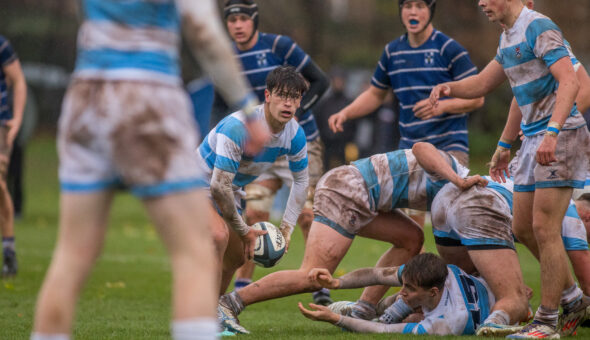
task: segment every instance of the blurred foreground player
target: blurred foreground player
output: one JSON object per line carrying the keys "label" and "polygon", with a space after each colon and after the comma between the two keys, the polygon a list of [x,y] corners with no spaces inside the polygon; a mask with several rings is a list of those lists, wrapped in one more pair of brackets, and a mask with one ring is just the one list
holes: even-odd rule
{"label": "blurred foreground player", "polygon": [[224,90],[227,100],[247,112],[252,148],[259,149],[266,139],[266,131],[251,115],[257,102],[238,73],[229,42],[217,17],[214,1],[166,0],[155,1],[139,0],[122,1],[108,0],[87,0],[83,2],[85,19],[79,31],[77,63],[72,82],[65,97],[59,125],[58,144],[60,160],[61,203],[59,237],[50,267],[39,295],[32,339],[68,339],[74,318],[76,301],[93,264],[100,253],[106,230],[110,205],[116,188],[122,184],[142,200],[170,254],[173,277],[173,307],[172,338],[177,339],[214,339],[218,329],[215,315],[216,291],[216,265],[211,235],[207,227],[208,215],[205,192],[197,189],[205,184],[194,157],[196,128],[179,75],[178,52],[180,40],[180,25],[184,26],[191,49],[205,68]]}

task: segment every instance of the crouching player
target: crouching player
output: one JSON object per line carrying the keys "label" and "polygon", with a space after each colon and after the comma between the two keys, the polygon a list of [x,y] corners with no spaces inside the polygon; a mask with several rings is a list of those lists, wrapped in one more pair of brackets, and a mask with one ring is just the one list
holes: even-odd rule
{"label": "crouching player", "polygon": [[256,154],[251,154],[243,150],[248,136],[245,129],[246,117],[243,111],[235,112],[224,119],[208,134],[198,149],[197,160],[200,168],[206,174],[212,198],[210,208],[212,215],[210,226],[213,234],[218,259],[222,266],[220,294],[225,292],[235,271],[247,260],[253,257],[256,237],[264,232],[250,228],[241,217],[242,201],[244,194],[242,188],[273,165],[277,158],[286,155],[294,180],[280,228],[286,239],[289,239],[307,196],[308,181],[306,140],[303,130],[293,118],[295,112],[299,107],[302,95],[307,89],[307,81],[291,66],[282,66],[275,69],[267,75],[264,105],[256,106],[253,119],[263,120],[272,134],[262,151]]}
{"label": "crouching player", "polygon": [[[440,188],[449,181],[466,188],[482,181],[481,177],[463,178],[468,172],[456,159],[444,152],[433,149],[429,156],[449,164],[450,171],[442,178],[428,174],[419,166],[411,150],[401,150],[377,155],[331,170],[320,179],[316,188],[314,203],[314,218],[307,243],[303,261],[299,269],[275,272],[268,275],[248,286],[221,297],[219,307],[224,313],[223,323],[229,328],[238,332],[247,331],[238,323],[237,316],[246,306],[254,303],[295,294],[314,291],[322,288],[319,284],[308,280],[307,275],[312,268],[325,268],[330,272],[334,271],[350,247],[356,235],[391,243],[393,247],[383,254],[377,263],[377,267],[388,267],[405,263],[420,252],[423,241],[423,233],[416,223],[396,209],[407,207],[423,211],[428,210],[433,199]],[[366,289],[357,305],[360,314],[375,314],[375,306],[389,287],[378,286]]]}
{"label": "crouching player", "polygon": [[299,308],[304,316],[315,321],[324,321],[355,332],[372,333],[404,333],[440,335],[472,335],[488,316],[495,301],[494,295],[484,280],[467,274],[457,266],[447,265],[443,259],[431,253],[424,253],[416,256],[403,266],[384,268],[367,268],[356,270],[337,279],[332,278],[330,271],[323,268],[312,269],[309,273],[309,279],[324,287],[332,289],[347,289],[364,287],[374,285],[401,286],[400,294],[403,305],[399,312],[402,319],[416,309],[421,308],[425,318],[417,323],[396,323],[390,324],[359,319],[334,313],[328,307],[310,304],[315,310],[308,310],[299,302]]}

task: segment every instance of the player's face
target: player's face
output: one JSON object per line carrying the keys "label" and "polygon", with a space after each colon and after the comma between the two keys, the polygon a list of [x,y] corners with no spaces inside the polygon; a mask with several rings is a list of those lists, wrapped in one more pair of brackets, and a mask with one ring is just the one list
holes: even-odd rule
{"label": "player's face", "polygon": [[583,222],[585,226],[587,231],[589,231],[590,229],[590,202],[588,202],[583,200],[579,200],[575,202],[578,214]]}
{"label": "player's face", "polygon": [[254,32],[254,21],[247,15],[238,13],[230,15],[227,20],[227,27],[229,34],[233,41],[238,44],[242,44],[247,43],[250,38]]}
{"label": "player's face", "polygon": [[507,14],[508,8],[507,0],[479,0],[479,5],[484,13],[488,18],[492,22],[497,22],[502,21]]}
{"label": "player's face", "polygon": [[289,120],[293,118],[296,111],[299,108],[302,97],[300,94],[284,91],[273,90],[272,93],[265,89],[265,99],[272,118],[282,124],[286,124]]}
{"label": "player's face", "polygon": [[405,301],[407,305],[413,309],[424,306],[430,306],[430,301],[433,299],[431,290],[421,287],[406,280],[404,280],[404,283],[399,293]]}
{"label": "player's face", "polygon": [[406,1],[402,6],[401,10],[401,14],[402,22],[409,34],[416,34],[422,32],[426,27],[429,23],[430,15],[430,10],[427,5],[424,1]]}

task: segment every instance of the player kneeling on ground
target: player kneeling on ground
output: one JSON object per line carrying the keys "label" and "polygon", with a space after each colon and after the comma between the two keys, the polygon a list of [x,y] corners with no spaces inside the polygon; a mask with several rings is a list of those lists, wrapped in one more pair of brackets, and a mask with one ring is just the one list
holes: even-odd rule
{"label": "player kneeling on ground", "polygon": [[424,253],[412,258],[406,265],[386,268],[367,268],[356,270],[337,279],[333,278],[328,270],[321,268],[314,268],[309,273],[309,279],[329,289],[349,289],[376,285],[401,286],[400,294],[401,298],[392,305],[398,312],[399,322],[412,313],[416,308],[421,308],[424,314],[424,319],[417,323],[397,323],[389,324],[353,318],[334,313],[327,307],[309,304],[314,310],[308,310],[299,302],[299,307],[303,315],[312,320],[329,322],[335,325],[355,332],[372,333],[404,333],[440,335],[467,335],[474,334],[477,328],[488,316],[496,298],[484,280],[467,274],[454,265],[448,265],[439,257],[430,253]]}

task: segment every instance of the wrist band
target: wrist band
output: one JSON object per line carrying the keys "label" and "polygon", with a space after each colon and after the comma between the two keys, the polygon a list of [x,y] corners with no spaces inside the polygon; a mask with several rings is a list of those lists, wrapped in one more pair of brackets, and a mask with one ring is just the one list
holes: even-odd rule
{"label": "wrist band", "polygon": [[498,142],[498,146],[503,148],[505,149],[509,149],[513,146],[511,144],[504,142],[501,140]]}
{"label": "wrist band", "polygon": [[559,134],[560,130],[554,127],[550,126],[548,127],[547,128],[547,132],[549,135],[553,135],[557,136]]}
{"label": "wrist band", "polygon": [[562,128],[562,127],[559,123],[552,121],[548,123],[548,127],[551,127],[557,129],[559,132]]}

